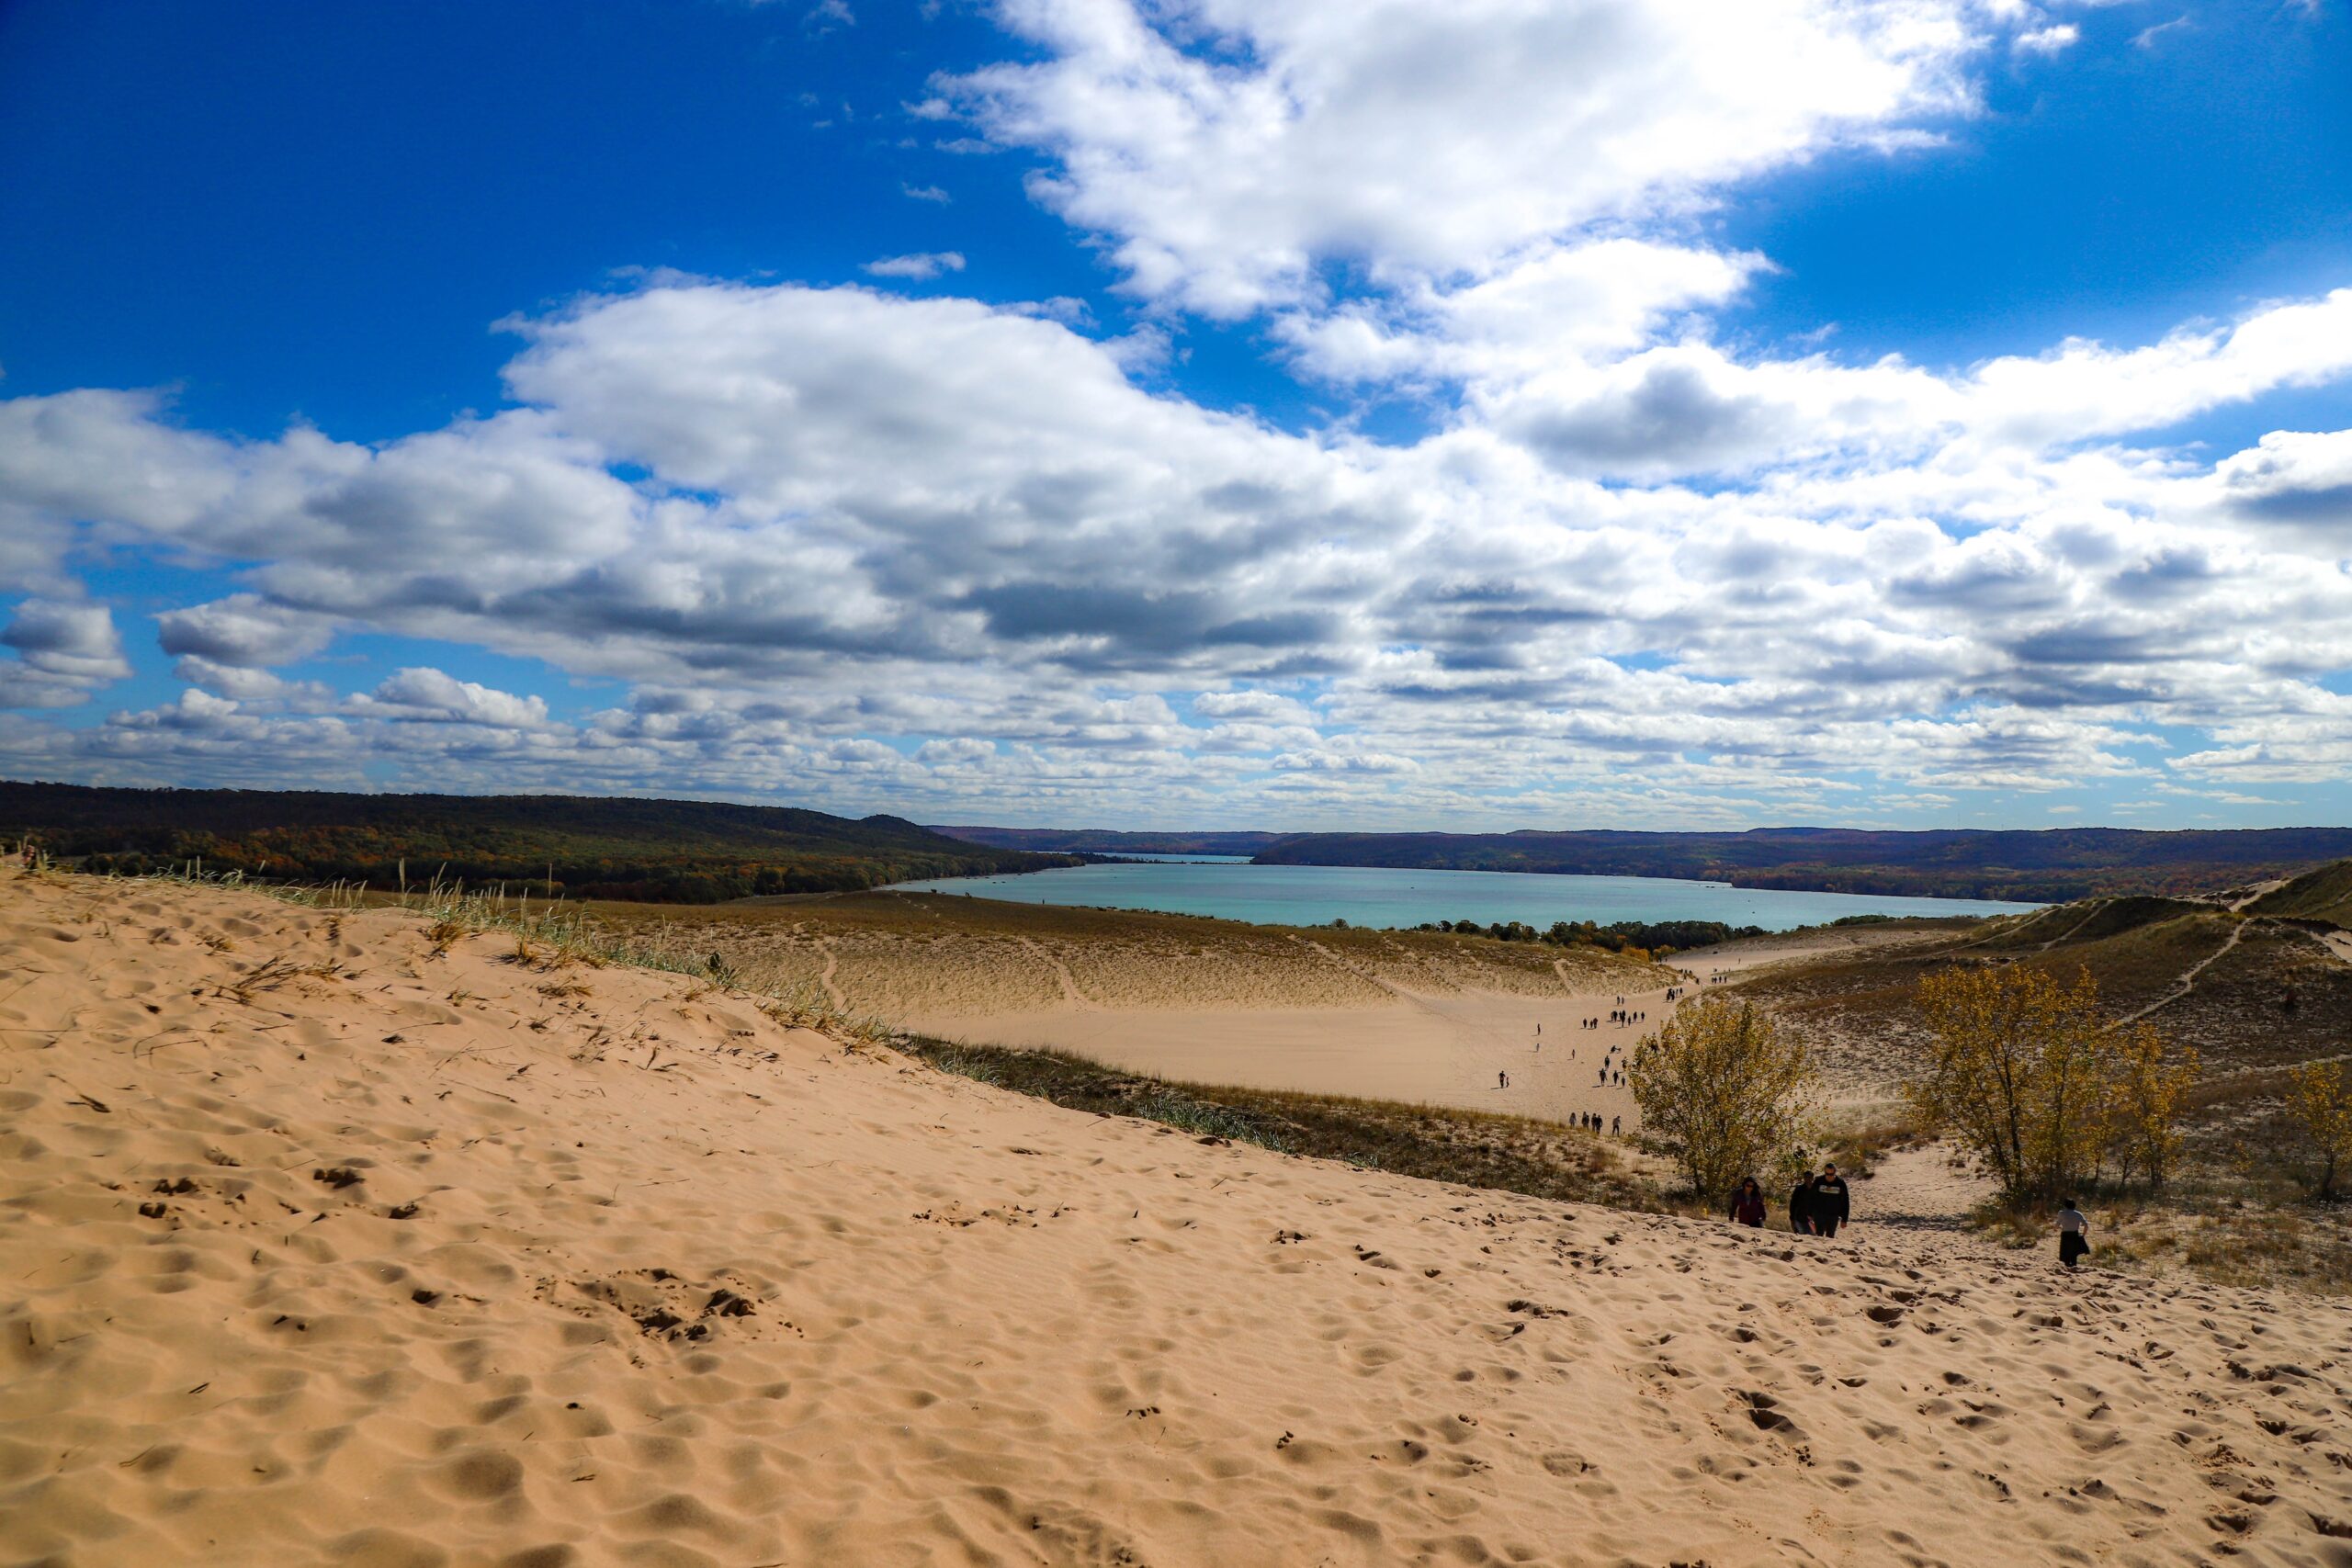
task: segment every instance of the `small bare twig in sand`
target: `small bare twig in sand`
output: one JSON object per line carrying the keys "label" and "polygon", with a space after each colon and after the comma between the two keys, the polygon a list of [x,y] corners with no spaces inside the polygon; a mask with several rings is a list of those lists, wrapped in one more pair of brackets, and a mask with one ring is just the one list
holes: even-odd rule
{"label": "small bare twig in sand", "polygon": [[298,963],[288,954],[278,954],[264,961],[218,989],[220,994],[249,1006],[258,994],[278,988],[300,977],[335,978],[343,973],[343,965],[337,959],[305,964]]}

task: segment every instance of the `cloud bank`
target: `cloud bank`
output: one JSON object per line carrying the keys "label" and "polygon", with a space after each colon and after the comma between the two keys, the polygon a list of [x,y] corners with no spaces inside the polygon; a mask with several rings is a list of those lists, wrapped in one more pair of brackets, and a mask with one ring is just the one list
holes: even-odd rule
{"label": "cloud bank", "polygon": [[[148,781],[369,778],[389,762],[404,784],[777,794],[837,808],[1294,822],[1581,820],[1675,825],[1939,811],[1965,791],[2042,792],[2100,779],[2226,799],[2251,784],[2334,782],[2352,767],[2352,704],[2330,681],[2352,665],[2352,432],[2279,432],[2219,455],[2169,434],[2188,421],[2352,372],[2352,288],[2275,302],[2132,345],[2067,339],[2039,354],[1951,367],[1759,352],[1717,324],[1770,259],[1699,243],[1687,221],[1755,175],[1840,148],[1908,148],[1967,119],[1974,64],[2072,30],[2032,6],[1767,1],[1677,9],[1600,0],[1452,6],[1022,1],[1002,10],[1034,58],[939,80],[922,112],[1038,158],[1034,197],[1091,238],[1159,321],[1257,319],[1290,372],[1317,388],[1404,389],[1436,411],[1425,435],[1382,443],[1340,421],[1301,433],[1191,400],[1078,310],[841,287],[667,278],[519,320],[503,408],[376,446],[303,427],[258,442],[182,428],[156,393],[101,389],[0,401],[0,572],[26,596],[1,638],[0,701],[24,710],[73,706],[128,673],[114,616],[75,588],[75,551],[163,551],[233,574],[239,591],[143,626],[187,686],[174,701],[75,727],[0,715],[0,765],[12,773]],[[315,660],[361,629],[481,648],[626,689],[624,701],[583,714],[421,666],[345,693]],[[872,277],[933,283],[965,260],[947,251],[868,263]]]}

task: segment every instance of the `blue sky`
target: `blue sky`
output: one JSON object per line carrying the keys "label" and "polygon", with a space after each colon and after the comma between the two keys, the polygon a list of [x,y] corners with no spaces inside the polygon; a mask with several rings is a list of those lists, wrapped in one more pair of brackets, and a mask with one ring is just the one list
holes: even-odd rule
{"label": "blue sky", "polygon": [[956,820],[1205,826],[2260,825],[2343,821],[2351,804],[2352,34],[2340,5],[1744,0],[1739,5],[1188,3],[198,6],[28,2],[0,17],[0,772],[97,782],[609,790],[725,796]]}

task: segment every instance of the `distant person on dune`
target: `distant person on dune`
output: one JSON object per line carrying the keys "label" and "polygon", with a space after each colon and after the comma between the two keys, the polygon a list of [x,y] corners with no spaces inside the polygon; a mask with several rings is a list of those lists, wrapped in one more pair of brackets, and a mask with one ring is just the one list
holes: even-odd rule
{"label": "distant person on dune", "polygon": [[1814,1213],[1814,1190],[1815,1173],[1808,1167],[1802,1174],[1790,1194],[1788,1201],[1788,1219],[1792,1233],[1802,1235],[1815,1235]]}
{"label": "distant person on dune", "polygon": [[1849,1188],[1833,1163],[1826,1165],[1815,1182],[1813,1208],[1815,1230],[1825,1237],[1833,1237],[1840,1225],[1848,1222],[1850,1216]]}
{"label": "distant person on dune", "polygon": [[1752,1228],[1761,1228],[1765,1222],[1767,1207],[1764,1194],[1757,1179],[1752,1176],[1744,1179],[1730,1206],[1729,1216],[1734,1223]]}
{"label": "distant person on dune", "polygon": [[2064,1267],[2071,1270],[2076,1267],[2077,1260],[2090,1251],[2087,1240],[2087,1218],[2076,1208],[2074,1199],[2066,1199],[2057,1216],[2059,1231],[2059,1257]]}

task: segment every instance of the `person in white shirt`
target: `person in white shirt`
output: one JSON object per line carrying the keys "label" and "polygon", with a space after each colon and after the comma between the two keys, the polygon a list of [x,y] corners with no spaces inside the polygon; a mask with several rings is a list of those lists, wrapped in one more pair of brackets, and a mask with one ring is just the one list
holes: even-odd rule
{"label": "person in white shirt", "polygon": [[2062,1263],[2069,1269],[2075,1269],[2078,1258],[2089,1252],[2087,1238],[2087,1219],[2075,1206],[2073,1199],[2067,1199],[2056,1217],[2059,1229],[2059,1254]]}

